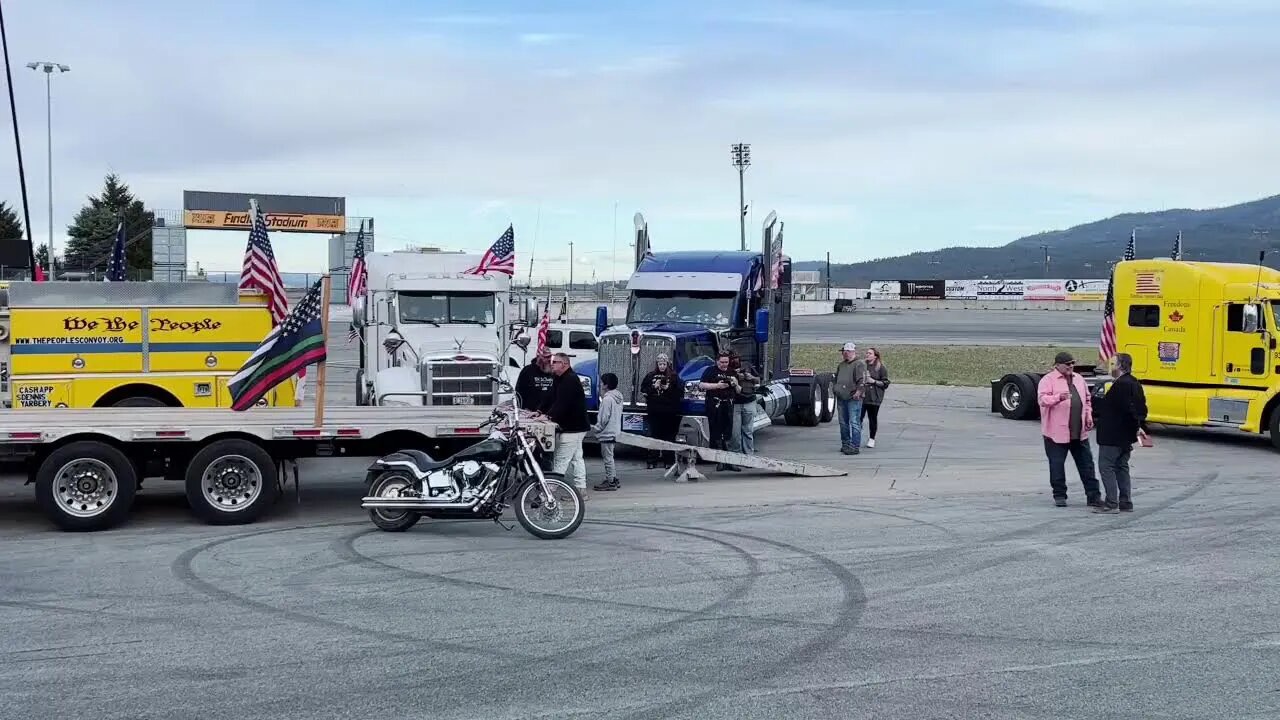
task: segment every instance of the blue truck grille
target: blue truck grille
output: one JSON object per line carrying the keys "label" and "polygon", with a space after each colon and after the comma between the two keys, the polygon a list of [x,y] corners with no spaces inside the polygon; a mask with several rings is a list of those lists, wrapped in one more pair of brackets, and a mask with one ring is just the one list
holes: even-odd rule
{"label": "blue truck grille", "polygon": [[599,342],[598,355],[598,366],[600,374],[611,372],[619,377],[619,389],[623,396],[624,404],[644,404],[644,396],[638,392],[638,384],[648,372],[655,368],[658,354],[665,354],[674,362],[674,343],[672,338],[661,336],[643,336],[640,341],[640,352],[637,357],[631,354],[629,335],[617,335],[602,337]]}

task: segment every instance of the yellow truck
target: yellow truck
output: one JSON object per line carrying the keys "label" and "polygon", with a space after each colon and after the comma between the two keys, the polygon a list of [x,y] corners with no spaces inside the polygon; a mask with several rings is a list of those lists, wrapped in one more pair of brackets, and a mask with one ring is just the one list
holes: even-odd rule
{"label": "yellow truck", "polygon": [[[179,407],[204,408],[230,408],[229,380],[268,333],[272,323],[261,292],[240,292],[235,285],[208,283],[11,282],[0,287],[0,395],[6,408]],[[294,407],[294,381],[290,380],[274,389],[261,405]]]}
{"label": "yellow truck", "polygon": [[[1227,427],[1250,433],[1268,433],[1275,448],[1280,447],[1280,352],[1277,348],[1280,332],[1280,271],[1257,265],[1148,259],[1118,262],[1114,275],[1115,329],[1118,350],[1134,356],[1134,375],[1144,386],[1151,423],[1195,427]],[[1036,419],[1039,415],[1035,389],[1042,373],[1011,373],[992,383],[992,411],[1011,419]],[[1104,391],[1110,379],[1100,367],[1078,366],[1096,396]]]}

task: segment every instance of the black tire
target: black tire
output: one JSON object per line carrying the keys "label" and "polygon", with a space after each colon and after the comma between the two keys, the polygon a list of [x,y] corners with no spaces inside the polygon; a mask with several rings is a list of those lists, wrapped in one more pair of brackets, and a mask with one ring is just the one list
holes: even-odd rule
{"label": "black tire", "polygon": [[266,513],[278,498],[280,491],[275,460],[261,446],[247,440],[231,438],[216,441],[198,451],[189,464],[185,476],[186,493],[192,512],[207,524],[231,525],[252,523]]}
{"label": "black tire", "polygon": [[566,527],[556,531],[549,531],[537,526],[527,515],[524,503],[527,493],[540,493],[539,483],[536,478],[529,478],[516,493],[513,504],[513,509],[517,519],[525,530],[536,537],[547,540],[562,539],[572,535],[582,523],[585,514],[581,494],[573,485],[556,475],[547,474],[545,478],[548,485],[561,489],[566,489],[571,493],[575,503],[574,511],[576,515]]}
{"label": "black tire", "polygon": [[827,423],[831,422],[835,415],[835,398],[833,388],[834,376],[827,374],[818,376],[818,381],[824,392],[823,409],[820,418],[820,423]]}
{"label": "black tire", "polygon": [[112,404],[112,407],[169,407],[166,403],[156,398],[148,396],[136,396],[122,399]]}
{"label": "black tire", "polygon": [[810,386],[810,399],[801,413],[801,417],[802,425],[806,427],[814,427],[820,424],[822,409],[825,405],[825,389],[815,380]]}
{"label": "black tire", "polygon": [[1031,420],[1040,420],[1040,408],[1038,400],[1038,388],[1040,380],[1043,376],[1032,373],[1024,373],[1023,376],[1027,381],[1025,387],[1027,396],[1031,399],[1028,413],[1024,419]]}
{"label": "black tire", "polygon": [[1274,449],[1280,451],[1280,407],[1272,409],[1269,422],[1269,436]]}
{"label": "black tire", "polygon": [[[130,513],[137,490],[138,480],[133,462],[119,449],[101,441],[77,441],[56,449],[41,462],[35,477],[37,502],[48,518],[63,531],[92,531],[108,529],[122,523]],[[95,483],[94,487],[61,484],[59,477],[65,470],[74,472],[72,463],[82,463],[81,473],[90,473],[83,481]]]}
{"label": "black tire", "polygon": [[[403,532],[411,528],[418,523],[422,515],[416,512],[369,509],[370,521],[381,530],[388,532]],[[416,480],[399,469],[383,472],[376,476],[370,486],[368,496],[379,496],[386,486],[396,483],[404,483],[411,488]]]}
{"label": "black tire", "polygon": [[356,390],[355,397],[357,406],[362,406],[366,404],[365,373],[363,369],[357,369],[356,374]]}
{"label": "black tire", "polygon": [[1025,388],[1030,380],[1026,376],[1017,374],[1006,374],[999,382],[997,389],[997,406],[1000,413],[1005,419],[1019,420],[1026,419],[1035,401],[1033,388],[1030,392]]}

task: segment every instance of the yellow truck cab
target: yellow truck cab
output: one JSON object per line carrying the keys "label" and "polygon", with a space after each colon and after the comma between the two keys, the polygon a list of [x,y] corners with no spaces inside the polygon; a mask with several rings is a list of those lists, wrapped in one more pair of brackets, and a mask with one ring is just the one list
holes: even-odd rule
{"label": "yellow truck cab", "polygon": [[[241,293],[235,285],[206,283],[100,282],[53,282],[11,282],[0,286],[0,396],[6,409],[154,406],[213,408],[230,407],[229,380],[270,331],[271,319],[261,292]],[[278,386],[261,404],[294,407],[294,380]]]}
{"label": "yellow truck cab", "polygon": [[[1133,375],[1144,385],[1150,423],[1198,427],[1229,427],[1252,433],[1269,433],[1273,444],[1280,450],[1280,413],[1274,412],[1280,399],[1280,315],[1280,271],[1258,265],[1149,259],[1118,262],[1113,273],[1117,349],[1133,356]],[[1007,375],[993,385],[992,410],[1014,419],[1038,417],[1034,388],[1040,374]],[[1096,392],[1104,390],[1110,378],[1088,366],[1078,368]]]}

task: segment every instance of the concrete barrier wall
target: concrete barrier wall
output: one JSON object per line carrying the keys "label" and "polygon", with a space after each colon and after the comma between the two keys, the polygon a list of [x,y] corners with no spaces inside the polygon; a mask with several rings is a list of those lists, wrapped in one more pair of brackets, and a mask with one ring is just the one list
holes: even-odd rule
{"label": "concrete barrier wall", "polygon": [[863,300],[854,300],[855,311],[864,309],[881,310],[985,310],[1048,311],[1072,311],[1101,312],[1105,303],[1100,301],[1039,301],[1018,299],[1014,300],[958,300]]}

